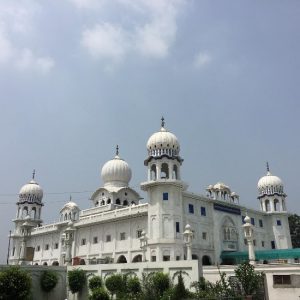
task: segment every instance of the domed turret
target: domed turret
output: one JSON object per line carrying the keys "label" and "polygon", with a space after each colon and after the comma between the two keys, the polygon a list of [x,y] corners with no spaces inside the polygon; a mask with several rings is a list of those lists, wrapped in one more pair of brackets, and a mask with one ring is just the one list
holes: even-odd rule
{"label": "domed turret", "polygon": [[260,196],[267,195],[280,194],[280,195],[284,193],[283,188],[284,187],[283,184],[282,180],[277,176],[271,174],[270,172],[268,162],[267,165],[267,174],[259,179],[257,187],[258,187],[259,195]]}
{"label": "domed turret", "polygon": [[267,174],[259,179],[257,186],[259,195],[258,196],[259,201],[260,199],[261,209],[264,211],[269,212],[286,211],[285,200],[286,195],[284,192],[284,186],[282,180],[276,176],[271,174],[268,163],[267,164]]}
{"label": "domed turret", "polygon": [[161,129],[157,132],[151,135],[151,136],[148,140],[147,145],[148,155],[150,156],[157,157],[163,155],[174,156],[178,156],[179,154],[180,149],[180,145],[178,140],[176,136],[165,128],[165,125],[164,118],[162,118]]}
{"label": "domed turret", "polygon": [[35,172],[34,170],[33,175],[33,177],[31,181],[23,186],[20,190],[19,195],[19,199],[18,203],[26,203],[24,202],[30,203],[34,203],[41,204],[43,196],[43,191],[40,185],[34,180]]}
{"label": "domed turret", "polygon": [[130,167],[127,162],[126,162],[122,159],[119,156],[119,152],[118,145],[116,151],[116,156],[111,160],[105,163],[102,169],[101,174],[102,179],[104,183],[104,186],[127,187],[129,184],[130,179],[131,181],[132,172]]}
{"label": "domed turret", "polygon": [[72,198],[71,195],[69,200],[63,207],[60,211],[60,221],[64,221],[69,220],[73,221],[74,220],[78,220],[79,216],[80,209],[76,203],[72,201]]}

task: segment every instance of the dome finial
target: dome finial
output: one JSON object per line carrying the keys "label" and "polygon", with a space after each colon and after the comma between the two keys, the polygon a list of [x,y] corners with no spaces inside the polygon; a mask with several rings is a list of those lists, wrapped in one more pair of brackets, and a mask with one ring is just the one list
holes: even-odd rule
{"label": "dome finial", "polygon": [[35,171],[36,173],[35,168],[32,173],[32,180],[36,179],[35,178]]}
{"label": "dome finial", "polygon": [[72,195],[70,193],[69,202],[73,201],[72,200]]}
{"label": "dome finial", "polygon": [[266,162],[267,174],[271,173],[270,172],[269,164],[270,163]]}
{"label": "dome finial", "polygon": [[119,154],[119,147],[120,146],[116,145],[116,156],[120,155]]}
{"label": "dome finial", "polygon": [[165,120],[163,116],[162,115],[161,122],[161,127],[165,128],[164,127],[165,125]]}

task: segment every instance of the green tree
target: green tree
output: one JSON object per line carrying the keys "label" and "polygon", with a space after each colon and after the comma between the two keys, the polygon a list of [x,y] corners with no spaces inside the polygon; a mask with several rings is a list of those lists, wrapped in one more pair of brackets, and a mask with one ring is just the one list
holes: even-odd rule
{"label": "green tree", "polygon": [[296,214],[293,214],[288,217],[289,224],[291,237],[292,245],[293,248],[300,248],[300,216]]}
{"label": "green tree", "polygon": [[235,269],[235,275],[240,285],[243,296],[252,295],[256,295],[258,291],[260,291],[263,285],[264,279],[264,273],[260,272],[256,272],[254,266],[252,265],[248,262],[245,262],[241,264]]}
{"label": "green tree", "polygon": [[174,288],[174,295],[172,298],[172,299],[177,300],[185,299],[189,297],[190,296],[188,291],[185,286],[183,277],[182,275],[184,274],[188,276],[189,276],[187,272],[180,270],[173,275],[173,280],[176,276],[178,280],[178,281]]}
{"label": "green tree", "polygon": [[106,290],[102,287],[98,287],[92,290],[92,294],[89,296],[89,300],[109,300],[109,296]]}
{"label": "green tree", "polygon": [[99,276],[93,276],[89,281],[89,287],[91,291],[92,289],[92,291],[103,286],[103,282],[101,277]]}
{"label": "green tree", "polygon": [[29,274],[25,271],[15,266],[11,266],[2,270],[0,273],[0,299],[11,300],[24,300],[29,298],[31,289],[31,278]]}
{"label": "green tree", "polygon": [[169,275],[162,272],[156,272],[152,274],[150,281],[152,285],[154,293],[155,293],[156,297],[156,299],[160,299],[163,296],[164,292],[168,290],[171,286]]}
{"label": "green tree", "polygon": [[141,284],[139,278],[136,276],[132,276],[134,277],[129,277],[127,283],[127,289],[131,297],[131,299],[137,298],[141,293],[142,289],[141,288]]}
{"label": "green tree", "polygon": [[72,293],[77,293],[81,291],[86,283],[86,276],[85,272],[81,269],[73,269],[75,270],[68,271],[68,279],[69,287]]}
{"label": "green tree", "polygon": [[105,281],[105,285],[109,292],[111,293],[112,297],[115,295],[117,295],[119,298],[121,293],[122,294],[125,289],[125,288],[123,285],[123,278],[121,274],[112,274],[108,276]]}
{"label": "green tree", "polygon": [[[57,284],[58,280],[58,276],[57,276],[56,272],[48,270],[47,270],[43,272],[40,279],[40,283],[42,290],[48,294],[50,292],[54,289]],[[48,298],[48,295],[47,296]]]}

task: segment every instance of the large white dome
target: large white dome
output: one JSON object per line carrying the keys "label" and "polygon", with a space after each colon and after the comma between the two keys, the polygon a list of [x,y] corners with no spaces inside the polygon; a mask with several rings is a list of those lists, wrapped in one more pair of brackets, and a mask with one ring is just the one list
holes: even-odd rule
{"label": "large white dome", "polygon": [[272,175],[268,170],[267,174],[259,179],[257,187],[258,187],[259,193],[260,194],[266,194],[283,193],[283,188],[284,186],[282,181],[278,176]]}
{"label": "large white dome", "polygon": [[43,191],[41,187],[36,181],[32,180],[27,184],[26,184],[20,189],[19,196],[19,202],[34,202],[41,203],[43,196]]}
{"label": "large white dome", "polygon": [[151,135],[151,136],[148,140],[147,144],[147,148],[149,155],[156,156],[162,155],[163,154],[174,155],[178,155],[180,150],[180,145],[178,140],[176,136],[172,133],[167,130],[164,126],[164,119],[162,119],[162,125],[160,131],[157,132]]}
{"label": "large white dome", "polygon": [[117,187],[128,186],[130,179],[131,181],[132,172],[130,167],[127,162],[126,162],[117,155],[112,159],[105,163],[102,169],[101,174],[102,179],[104,183],[104,186],[115,186]]}

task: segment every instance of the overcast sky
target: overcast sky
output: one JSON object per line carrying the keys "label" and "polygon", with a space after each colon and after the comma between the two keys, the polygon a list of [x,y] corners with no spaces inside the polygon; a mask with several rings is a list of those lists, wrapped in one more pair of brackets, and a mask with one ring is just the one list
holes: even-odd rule
{"label": "overcast sky", "polygon": [[283,179],[288,197],[287,205],[290,212],[300,213],[299,198],[299,143],[300,31],[300,1],[292,1],[132,0],[46,0],[42,1],[24,0],[0,0],[0,134],[1,138],[0,155],[0,216],[1,220],[0,239],[0,263],[6,260],[8,231],[14,227],[11,219],[15,216],[17,195],[21,186],[31,179],[32,170],[36,168],[36,179],[45,191],[42,219],[47,223],[58,219],[60,209],[72,193],[73,200],[83,209],[92,206],[89,197],[102,184],[100,174],[102,165],[114,156],[116,143],[120,145],[120,154],[131,166],[133,173],[131,186],[139,191],[139,184],[146,179],[147,171],[142,162],[146,157],[146,143],[151,134],[159,129],[161,115],[165,117],[167,128],[177,136],[181,144],[181,155],[184,159],[181,176],[189,185],[191,191],[204,194],[206,186],[222,181],[240,195],[240,204],[258,209],[257,182],[266,172],[265,163],[269,161],[271,172]]}

